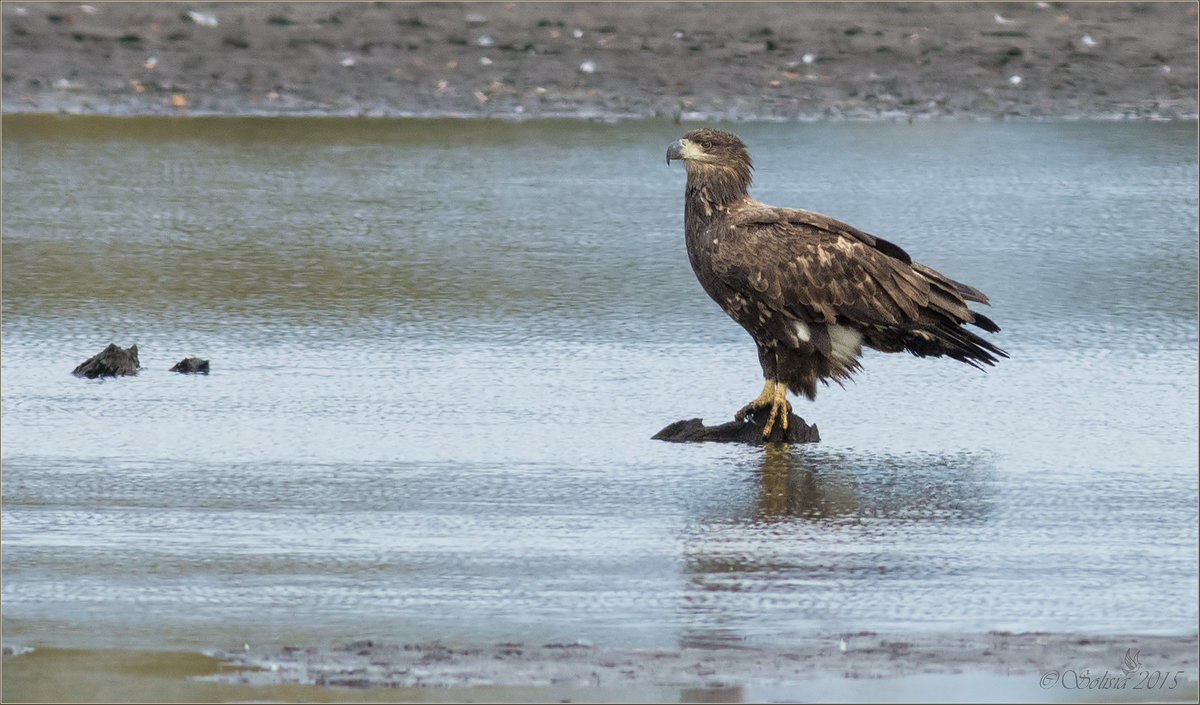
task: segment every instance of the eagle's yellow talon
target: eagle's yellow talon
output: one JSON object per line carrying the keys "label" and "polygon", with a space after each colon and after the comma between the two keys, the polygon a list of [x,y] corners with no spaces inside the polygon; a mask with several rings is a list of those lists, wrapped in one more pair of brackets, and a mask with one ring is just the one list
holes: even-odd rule
{"label": "eagle's yellow talon", "polygon": [[747,413],[772,405],[775,394],[776,381],[771,379],[767,379],[759,396],[741,408],[735,415],[735,420],[739,422],[743,421]]}
{"label": "eagle's yellow talon", "polygon": [[764,439],[770,436],[778,418],[782,428],[786,431],[788,427],[788,417],[791,411],[791,406],[786,397],[787,393],[787,388],[785,384],[771,379],[767,379],[762,392],[757,398],[746,405],[735,414],[735,419],[741,423],[748,412],[770,408],[770,414],[764,427],[763,434]]}
{"label": "eagle's yellow talon", "polygon": [[763,439],[769,438],[774,428],[776,419],[779,419],[782,429],[786,432],[788,425],[788,417],[791,411],[790,404],[784,400],[782,404],[772,403],[771,408],[771,414],[763,430]]}
{"label": "eagle's yellow talon", "polygon": [[772,407],[770,416],[765,426],[762,434],[764,439],[769,438],[773,429],[777,413],[777,408]]}

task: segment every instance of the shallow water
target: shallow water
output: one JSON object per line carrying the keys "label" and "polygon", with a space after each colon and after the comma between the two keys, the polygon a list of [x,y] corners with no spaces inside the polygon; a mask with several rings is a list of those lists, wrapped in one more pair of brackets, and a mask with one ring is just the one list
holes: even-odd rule
{"label": "shallow water", "polygon": [[[1197,619],[1197,145],[1195,124],[983,123],[734,125],[756,156],[759,199],[827,212],[904,246],[916,258],[989,294],[1009,359],[985,375],[957,363],[868,352],[859,381],[796,407],[822,430],[820,445],[786,448],[666,444],[648,437],[677,418],[724,420],[761,388],[754,346],[701,292],[682,247],[682,168],[664,165],[665,146],[685,129],[667,124],[305,119],[121,119],[20,117],[3,119],[3,626],[6,643],[188,650],[265,643],[574,641],[630,646],[787,644],[805,634],[859,631],[1040,631],[1194,633]],[[69,371],[109,342],[139,345],[143,370],[134,378],[85,382]],[[188,354],[212,360],[210,376],[181,376],[166,370]]]}

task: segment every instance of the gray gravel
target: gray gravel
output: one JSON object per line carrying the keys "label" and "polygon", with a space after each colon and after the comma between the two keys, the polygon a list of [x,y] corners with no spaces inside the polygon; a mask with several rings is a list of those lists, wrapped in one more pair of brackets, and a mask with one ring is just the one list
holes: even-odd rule
{"label": "gray gravel", "polygon": [[3,111],[109,114],[271,114],[621,118],[658,116],[712,119],[903,119],[916,117],[1195,118],[1197,114],[1197,19],[1195,3],[443,3],[3,3]]}

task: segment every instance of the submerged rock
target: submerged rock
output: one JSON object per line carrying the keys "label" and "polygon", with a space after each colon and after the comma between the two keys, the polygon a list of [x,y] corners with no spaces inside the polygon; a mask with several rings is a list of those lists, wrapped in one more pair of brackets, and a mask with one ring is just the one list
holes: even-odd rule
{"label": "submerged rock", "polygon": [[79,364],[73,371],[74,375],[92,379],[103,376],[118,376],[135,375],[140,367],[137,345],[133,345],[124,350],[111,342],[106,348],[96,355]]}
{"label": "submerged rock", "polygon": [[[749,412],[742,422],[736,420],[716,426],[705,426],[700,418],[678,421],[669,425],[654,435],[652,439],[676,442],[731,442],[755,444],[764,444],[763,432],[767,419],[767,412]],[[778,422],[770,435],[769,442],[800,443],[811,443],[820,441],[817,425],[808,425],[801,417],[789,412],[787,429],[785,431]]]}
{"label": "submerged rock", "polygon": [[170,370],[182,373],[194,373],[209,374],[209,361],[196,357],[190,357],[182,360],[175,364]]}

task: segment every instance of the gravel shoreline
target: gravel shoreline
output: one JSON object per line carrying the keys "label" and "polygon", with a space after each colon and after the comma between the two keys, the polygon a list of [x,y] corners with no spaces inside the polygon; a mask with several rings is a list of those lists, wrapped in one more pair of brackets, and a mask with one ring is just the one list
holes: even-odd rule
{"label": "gravel shoreline", "polygon": [[767,120],[955,118],[1195,119],[1197,115],[1197,16],[1195,3],[541,3],[3,3],[3,112],[123,115],[299,115],[636,118]]}

